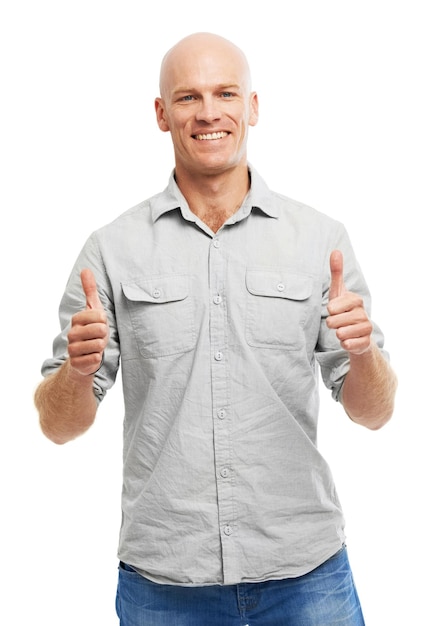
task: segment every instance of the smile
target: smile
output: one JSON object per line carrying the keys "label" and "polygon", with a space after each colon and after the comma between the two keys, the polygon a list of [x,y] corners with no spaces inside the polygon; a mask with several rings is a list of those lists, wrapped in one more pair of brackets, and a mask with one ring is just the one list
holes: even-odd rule
{"label": "smile", "polygon": [[229,133],[222,131],[221,132],[217,132],[205,134],[200,134],[192,136],[197,140],[203,141],[208,140],[216,140],[221,139],[226,137]]}

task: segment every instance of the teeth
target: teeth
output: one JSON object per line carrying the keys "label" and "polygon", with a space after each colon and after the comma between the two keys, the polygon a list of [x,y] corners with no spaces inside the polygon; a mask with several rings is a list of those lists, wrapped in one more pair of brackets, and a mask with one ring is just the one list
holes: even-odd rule
{"label": "teeth", "polygon": [[224,132],[217,132],[213,133],[194,135],[197,140],[213,140],[220,139],[226,137],[228,133]]}

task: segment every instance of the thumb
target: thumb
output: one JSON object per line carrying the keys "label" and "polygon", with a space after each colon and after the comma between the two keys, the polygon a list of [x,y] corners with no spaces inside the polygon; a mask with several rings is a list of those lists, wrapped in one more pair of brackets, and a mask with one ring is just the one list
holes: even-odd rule
{"label": "thumb", "polygon": [[343,277],[343,257],[342,252],[338,250],[334,250],[330,256],[330,262],[331,282],[329,292],[329,300],[339,297],[345,293],[345,287]]}
{"label": "thumb", "polygon": [[95,278],[93,272],[89,269],[84,269],[81,273],[81,280],[82,286],[86,299],[86,309],[103,309],[103,307],[98,294],[97,289]]}

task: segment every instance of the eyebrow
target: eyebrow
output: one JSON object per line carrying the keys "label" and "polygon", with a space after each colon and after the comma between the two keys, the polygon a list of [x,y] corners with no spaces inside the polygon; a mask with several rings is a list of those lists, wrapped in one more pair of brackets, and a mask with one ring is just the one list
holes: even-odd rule
{"label": "eyebrow", "polygon": [[[233,83],[232,84],[224,83],[225,84],[220,84],[213,87],[213,91],[227,91],[232,90],[239,91],[242,89],[241,85]],[[176,90],[172,92],[174,96],[181,95],[179,94],[192,92],[196,93],[200,91],[198,88],[181,86],[176,89]]]}

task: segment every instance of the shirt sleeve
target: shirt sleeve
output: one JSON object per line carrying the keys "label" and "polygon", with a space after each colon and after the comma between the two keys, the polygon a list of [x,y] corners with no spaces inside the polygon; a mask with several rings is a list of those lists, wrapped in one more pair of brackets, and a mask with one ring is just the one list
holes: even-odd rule
{"label": "shirt sleeve", "polygon": [[95,277],[99,296],[107,315],[109,328],[109,340],[105,351],[102,365],[94,377],[94,391],[98,404],[102,400],[106,393],[115,383],[119,366],[120,355],[119,342],[114,309],[114,303],[111,285],[104,266],[96,236],[92,234],[83,247],[70,274],[59,308],[60,333],[54,338],[52,356],[43,362],[41,372],[43,376],[47,376],[57,371],[68,358],[67,347],[68,343],[67,336],[70,329],[72,316],[85,308],[85,296],[83,292],[80,276],[81,271],[86,268],[91,269]]}
{"label": "shirt sleeve", "polygon": [[325,266],[326,270],[323,281],[323,290],[320,331],[316,351],[316,358],[320,366],[322,379],[326,387],[331,391],[333,398],[337,401],[341,400],[343,382],[350,367],[349,353],[343,350],[334,330],[328,328],[326,322],[328,315],[327,306],[331,279],[329,258],[332,251],[338,249],[343,253],[344,261],[344,281],[347,289],[363,298],[365,309],[373,325],[372,337],[385,359],[389,360],[389,355],[384,349],[384,336],[378,325],[371,318],[371,295],[359,264],[354,253],[348,233],[343,225],[339,223],[337,233],[328,246]]}

